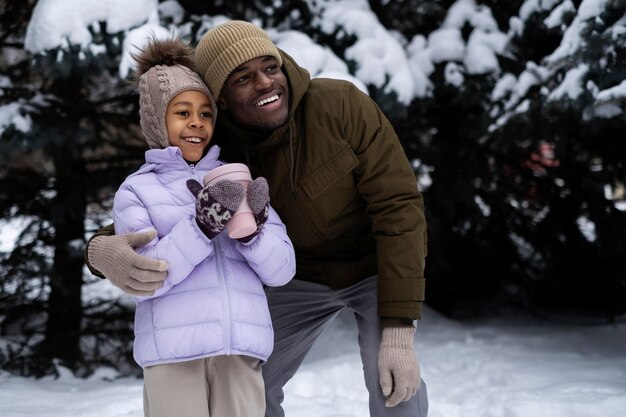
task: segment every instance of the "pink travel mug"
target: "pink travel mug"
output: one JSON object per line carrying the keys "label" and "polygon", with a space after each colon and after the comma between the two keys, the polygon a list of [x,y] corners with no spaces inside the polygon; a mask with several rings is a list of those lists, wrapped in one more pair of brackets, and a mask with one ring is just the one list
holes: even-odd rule
{"label": "pink travel mug", "polygon": [[[237,163],[232,163],[223,165],[212,170],[207,173],[203,180],[205,186],[213,185],[222,180],[229,180],[241,183],[246,189],[252,178],[249,169],[245,164]],[[246,237],[255,232],[257,228],[256,222],[253,214],[245,196],[241,204],[231,220],[226,224],[226,228],[229,238],[236,239]]]}

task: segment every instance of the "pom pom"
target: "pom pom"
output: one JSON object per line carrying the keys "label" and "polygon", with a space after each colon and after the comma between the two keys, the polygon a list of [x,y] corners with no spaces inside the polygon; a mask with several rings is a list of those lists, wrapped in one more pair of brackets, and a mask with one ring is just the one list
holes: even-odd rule
{"label": "pom pom", "polygon": [[137,70],[136,77],[138,78],[156,65],[162,65],[166,66],[181,65],[195,71],[194,57],[194,49],[189,45],[180,39],[171,39],[159,40],[152,37],[146,46],[137,54],[132,56],[137,64]]}

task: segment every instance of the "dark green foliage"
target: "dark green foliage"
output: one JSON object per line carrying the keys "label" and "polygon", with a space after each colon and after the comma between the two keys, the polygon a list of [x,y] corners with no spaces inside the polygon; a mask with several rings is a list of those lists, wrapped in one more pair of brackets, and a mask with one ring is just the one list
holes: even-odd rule
{"label": "dark green foliage", "polygon": [[[427,261],[428,303],[443,312],[460,315],[489,308],[502,303],[533,309],[566,309],[611,320],[626,311],[623,253],[626,253],[623,230],[626,213],[617,209],[614,201],[605,198],[605,187],[610,183],[617,190],[624,185],[626,148],[621,138],[626,127],[624,115],[612,118],[597,117],[590,90],[575,99],[548,100],[544,89],[555,90],[568,71],[583,62],[589,66],[587,77],[601,90],[617,84],[626,78],[625,39],[606,30],[624,15],[614,0],[598,20],[590,22],[581,32],[585,43],[583,48],[549,78],[530,88],[522,99],[529,99],[529,111],[513,114],[498,129],[488,129],[498,117],[507,114],[503,102],[491,102],[490,95],[498,79],[493,76],[468,76],[459,88],[446,85],[441,65],[430,78],[435,86],[433,97],[414,101],[405,112],[388,111],[410,157],[431,168],[432,185],[425,191],[429,236],[429,253]],[[543,23],[551,10],[533,12],[525,22],[525,28],[508,46],[509,55],[498,57],[503,71],[519,76],[530,61],[540,65],[561,43],[564,29],[572,23],[576,13],[564,13],[560,27],[548,28]],[[522,2],[484,2],[492,11],[502,30],[507,31],[509,17],[516,15]],[[406,2],[391,2],[386,8],[400,7]],[[385,98],[376,100],[386,109]],[[542,150],[555,155],[543,158]],[[625,110],[624,100],[616,104]],[[589,225],[595,225],[595,232],[589,232]],[[465,38],[472,31],[463,30]],[[411,31],[402,33],[410,39]],[[416,26],[413,33],[422,33]]]}
{"label": "dark green foliage", "polygon": [[264,27],[288,28],[293,29],[300,29],[304,26],[310,24],[312,16],[306,0],[281,1],[267,0],[241,1],[220,0],[208,2],[200,2],[192,0],[180,0],[179,4],[184,7],[185,11],[191,14],[212,16],[223,15],[232,19],[255,21]]}
{"label": "dark green foliage", "polygon": [[428,1],[413,0],[403,1],[392,1],[370,0],[368,2],[372,10],[377,16],[382,24],[390,30],[394,30],[399,32],[404,36],[409,39],[417,33],[426,35],[439,27],[445,17],[447,10],[454,2],[450,0]]}
{"label": "dark green foliage", "polygon": [[[496,276],[503,280],[502,295],[513,301],[530,307],[574,309],[611,319],[625,311],[626,286],[623,278],[624,262],[618,254],[626,251],[623,234],[615,231],[626,222],[626,214],[616,209],[614,202],[605,197],[605,186],[623,184],[626,147],[620,137],[625,126],[623,117],[606,119],[588,116],[594,106],[589,90],[572,100],[566,96],[556,100],[548,98],[538,86],[529,90],[525,98],[529,100],[529,111],[514,116],[500,128],[481,138],[484,154],[492,158],[490,171],[482,178],[483,189],[478,191],[492,211],[488,228],[498,236],[491,236],[496,248],[504,249],[514,243],[518,249],[504,258],[503,268],[491,271],[479,280],[481,284]],[[581,33],[585,43],[566,63],[558,63],[557,71],[541,85],[553,91],[562,81],[568,71],[582,63],[590,67],[585,79],[594,82],[600,90],[616,84],[624,78],[613,77],[613,73],[622,73],[626,63],[623,58],[624,45],[609,40],[605,29],[615,22],[616,16],[606,12],[601,21],[589,21]],[[540,62],[559,45],[558,32],[542,25],[547,13],[532,14],[521,37],[514,39],[517,62],[531,61]],[[542,150],[553,147],[554,156],[543,157]],[[489,250],[477,259],[481,261],[494,253]],[[589,233],[589,225],[595,225],[595,229]],[[486,288],[495,289],[490,283]]]}
{"label": "dark green foliage", "polygon": [[[84,316],[81,294],[83,283],[83,253],[85,237],[93,232],[85,229],[88,212],[97,213],[108,208],[100,206],[102,201],[132,168],[138,165],[145,146],[140,138],[132,139],[136,124],[134,95],[117,76],[121,39],[118,34],[95,36],[95,42],[105,47],[106,53],[94,55],[75,46],[63,50],[57,49],[32,57],[23,50],[22,41],[28,19],[18,19],[24,26],[6,26],[13,31],[3,46],[3,53],[13,58],[2,63],[2,73],[11,80],[2,89],[0,104],[18,102],[22,104],[21,115],[30,120],[31,129],[25,132],[17,128],[6,129],[0,139],[2,168],[0,174],[3,193],[0,198],[0,211],[4,218],[22,218],[24,231],[18,237],[13,252],[3,254],[2,271],[3,280],[0,334],[14,343],[2,354],[3,366],[16,371],[40,375],[54,371],[53,364],[57,361],[79,372],[89,372],[80,344],[90,332],[98,336],[98,328],[94,327],[87,331],[82,327],[92,319]],[[9,9],[18,16],[30,14],[30,9]],[[113,153],[111,149],[118,143],[119,147]],[[105,33],[103,28],[93,33]]]}

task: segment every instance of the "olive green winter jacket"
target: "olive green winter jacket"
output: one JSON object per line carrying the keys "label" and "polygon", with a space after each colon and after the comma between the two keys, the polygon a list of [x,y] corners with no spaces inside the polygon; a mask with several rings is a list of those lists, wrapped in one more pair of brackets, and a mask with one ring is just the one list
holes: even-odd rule
{"label": "olive green winter jacket", "polygon": [[348,82],[328,79],[310,79],[309,73],[295,63],[291,57],[283,53],[283,68],[290,85],[290,121],[267,137],[236,127],[225,113],[220,114],[214,138],[222,149],[221,157],[230,162],[243,162],[249,165],[254,176],[264,176],[269,181],[271,204],[281,216],[296,250],[297,263],[296,278],[326,284],[333,288],[343,288],[375,274],[379,276],[379,316],[419,319],[424,295],[424,259],[426,255],[426,229],[422,197],[418,190],[415,176],[392,126],[371,98]]}
{"label": "olive green winter jacket", "polygon": [[[229,162],[244,162],[251,168],[253,177],[264,176],[269,183],[271,203],[285,224],[296,251],[297,266],[295,279],[324,283],[335,289],[344,288],[378,273],[378,314],[386,319],[386,325],[399,319],[419,319],[424,298],[424,259],[426,255],[426,228],[422,197],[417,187],[415,176],[391,125],[372,99],[348,82],[328,79],[310,79],[309,73],[295,63],[291,57],[283,53],[283,68],[290,85],[289,122],[277,129],[269,137],[234,126],[226,112],[220,113],[213,139],[222,149],[221,158]],[[97,234],[113,234],[112,226],[100,230]]]}

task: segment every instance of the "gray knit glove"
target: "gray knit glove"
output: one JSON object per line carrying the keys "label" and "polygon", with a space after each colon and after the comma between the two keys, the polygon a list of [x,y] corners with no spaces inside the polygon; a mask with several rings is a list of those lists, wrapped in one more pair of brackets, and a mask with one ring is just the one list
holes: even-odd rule
{"label": "gray knit glove", "polygon": [[145,257],[137,254],[134,248],[147,244],[156,237],[156,230],[107,236],[107,235],[96,236],[88,242],[87,255],[89,264],[103,275],[114,285],[126,293],[135,296],[149,296],[154,294],[155,290],[161,287],[167,275],[168,264],[166,261]]}
{"label": "gray knit glove", "polygon": [[203,188],[197,180],[187,180],[187,187],[196,197],[196,221],[199,227],[208,238],[212,239],[224,230],[226,224],[230,221],[242,202],[245,195],[245,190],[244,186],[236,182],[228,180],[223,180],[219,181],[214,185]]}
{"label": "gray knit glove", "polygon": [[415,332],[415,328],[411,327],[390,327],[383,330],[379,352],[378,362],[380,383],[383,394],[387,399],[385,403],[385,407],[393,407],[404,401],[408,400],[415,395],[421,383],[420,374],[420,368],[415,354],[413,348],[413,339]]}
{"label": "gray knit glove", "polygon": [[253,213],[257,227],[256,231],[252,234],[243,238],[237,239],[244,243],[249,241],[254,237],[259,234],[266,222],[269,216],[269,203],[270,199],[269,194],[269,187],[265,177],[258,177],[249,184],[247,188],[247,194],[248,204]]}

